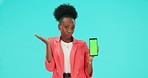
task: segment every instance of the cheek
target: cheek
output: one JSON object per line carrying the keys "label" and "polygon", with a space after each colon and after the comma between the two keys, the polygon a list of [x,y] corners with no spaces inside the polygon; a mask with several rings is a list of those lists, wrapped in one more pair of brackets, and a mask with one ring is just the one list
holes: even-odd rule
{"label": "cheek", "polygon": [[66,33],[66,29],[61,29],[61,33],[65,34]]}
{"label": "cheek", "polygon": [[72,29],[72,32],[74,32],[74,29]]}

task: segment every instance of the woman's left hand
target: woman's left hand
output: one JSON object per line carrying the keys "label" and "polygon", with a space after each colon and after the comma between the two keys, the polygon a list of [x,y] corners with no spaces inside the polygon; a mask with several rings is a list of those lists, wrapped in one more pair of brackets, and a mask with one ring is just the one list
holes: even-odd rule
{"label": "woman's left hand", "polygon": [[[94,57],[96,56],[90,56],[89,54],[88,61],[92,62]],[[97,48],[97,52],[99,52],[99,45]]]}

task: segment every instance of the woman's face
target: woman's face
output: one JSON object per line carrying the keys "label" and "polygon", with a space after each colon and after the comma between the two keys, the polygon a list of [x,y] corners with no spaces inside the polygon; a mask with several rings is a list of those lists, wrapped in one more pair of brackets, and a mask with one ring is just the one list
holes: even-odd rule
{"label": "woman's face", "polygon": [[68,17],[64,17],[61,21],[61,22],[58,26],[58,27],[61,32],[61,36],[62,40],[66,42],[70,42],[72,39],[72,35],[74,32],[75,27],[75,23],[74,19]]}

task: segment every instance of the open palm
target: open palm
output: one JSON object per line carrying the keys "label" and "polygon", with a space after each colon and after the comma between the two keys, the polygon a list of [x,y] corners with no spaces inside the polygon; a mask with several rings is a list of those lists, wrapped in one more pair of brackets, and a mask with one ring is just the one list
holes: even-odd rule
{"label": "open palm", "polygon": [[46,45],[50,43],[49,42],[48,39],[42,37],[37,35],[36,33],[35,36],[46,44]]}

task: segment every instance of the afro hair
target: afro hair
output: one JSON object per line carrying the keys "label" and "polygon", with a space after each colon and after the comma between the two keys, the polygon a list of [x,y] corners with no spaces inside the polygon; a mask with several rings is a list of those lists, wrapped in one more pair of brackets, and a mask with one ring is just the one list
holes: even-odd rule
{"label": "afro hair", "polygon": [[53,14],[54,14],[54,18],[55,17],[57,21],[61,21],[59,20],[65,16],[73,18],[75,20],[77,17],[77,11],[76,10],[72,5],[68,4],[62,4],[56,8]]}

